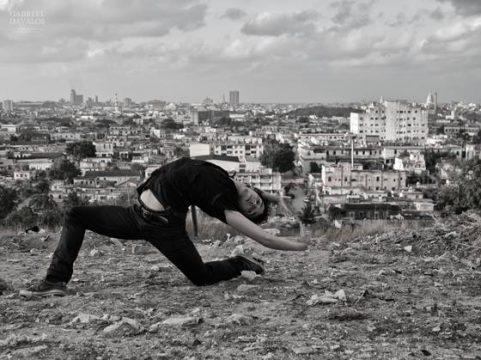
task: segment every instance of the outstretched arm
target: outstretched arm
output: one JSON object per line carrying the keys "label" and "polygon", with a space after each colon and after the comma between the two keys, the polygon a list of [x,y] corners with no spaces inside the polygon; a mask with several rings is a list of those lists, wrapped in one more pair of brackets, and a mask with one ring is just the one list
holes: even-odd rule
{"label": "outstretched arm", "polygon": [[260,227],[251,221],[238,211],[232,210],[225,210],[226,223],[228,224],[238,231],[266,247],[279,250],[298,251],[302,251],[307,249],[307,244],[300,242],[291,241],[291,240],[274,236],[265,231]]}

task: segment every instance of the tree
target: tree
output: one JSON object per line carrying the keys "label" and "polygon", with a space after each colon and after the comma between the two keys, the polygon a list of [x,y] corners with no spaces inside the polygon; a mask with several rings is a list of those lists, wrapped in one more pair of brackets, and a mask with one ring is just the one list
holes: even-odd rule
{"label": "tree", "polygon": [[49,170],[49,177],[53,179],[66,180],[71,183],[73,182],[73,178],[77,176],[81,173],[79,169],[70,161],[65,159],[56,166]]}
{"label": "tree", "polygon": [[321,172],[321,168],[319,166],[316,162],[310,162],[310,172],[312,173],[316,173]]}
{"label": "tree", "polygon": [[68,144],[66,150],[67,154],[72,154],[75,158],[79,160],[88,157],[95,157],[96,152],[95,147],[91,141],[83,141],[79,142],[76,142]]}
{"label": "tree", "polygon": [[290,170],[294,168],[294,161],[295,155],[292,148],[289,144],[280,144],[277,142],[272,142],[269,144],[265,144],[264,151],[260,158],[261,164],[265,166],[281,172],[285,172]]}
{"label": "tree", "polygon": [[170,130],[178,130],[183,128],[183,125],[175,122],[173,119],[169,118],[166,119],[161,122],[161,126],[163,129]]}
{"label": "tree", "polygon": [[17,192],[13,189],[8,188],[3,186],[4,185],[0,185],[0,205],[1,203],[0,212],[0,219],[2,219],[10,213],[14,208],[16,204],[17,196]]}
{"label": "tree", "polygon": [[460,174],[458,175],[453,184],[442,187],[439,192],[437,206],[438,210],[444,210],[458,214],[470,209],[481,209],[481,159],[474,159],[465,163]]}
{"label": "tree", "polygon": [[9,214],[4,220],[4,224],[7,226],[22,226],[26,228],[31,227],[37,224],[38,215],[34,213],[30,207],[23,207],[16,211]]}
{"label": "tree", "polygon": [[48,193],[50,188],[50,184],[49,184],[48,180],[44,179],[41,179],[35,184],[34,189],[36,192],[41,193]]}
{"label": "tree", "polygon": [[52,210],[58,207],[56,202],[53,199],[48,193],[39,193],[41,194],[36,194],[32,196],[30,200],[29,205],[34,211],[39,211]]}
{"label": "tree", "polygon": [[431,150],[425,150],[424,153],[426,168],[431,174],[435,172],[436,166],[437,163],[442,159],[455,159],[456,156],[452,153],[445,151],[440,152]]}

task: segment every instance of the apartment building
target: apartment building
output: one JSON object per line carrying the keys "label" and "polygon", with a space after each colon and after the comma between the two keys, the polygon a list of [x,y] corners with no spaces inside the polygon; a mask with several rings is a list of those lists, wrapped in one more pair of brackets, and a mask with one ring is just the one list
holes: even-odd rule
{"label": "apartment building", "polygon": [[263,152],[264,148],[262,143],[247,143],[241,142],[235,143],[228,141],[224,142],[217,142],[212,145],[212,153],[215,155],[238,156],[243,157],[250,157],[259,158]]}
{"label": "apartment building", "polygon": [[338,163],[338,164],[323,165],[321,175],[324,193],[330,193],[342,189],[342,193],[359,192],[354,190],[371,191],[399,191],[407,187],[407,171],[401,171],[367,170],[364,170],[360,164],[355,164],[352,167],[350,163]]}
{"label": "apartment building", "polygon": [[351,113],[350,118],[350,129],[352,133],[362,135],[379,135],[381,140],[386,141],[395,141],[421,143],[425,143],[428,135],[428,112],[421,107],[402,101],[384,101],[381,103],[373,103],[368,106],[363,113]]}
{"label": "apartment building", "polygon": [[297,148],[299,162],[297,163],[302,169],[303,173],[308,173],[312,171],[311,167],[311,163],[315,163],[319,166],[333,162],[347,162],[352,160],[355,162],[366,162],[379,160],[381,158],[382,148],[378,146],[363,146],[357,145],[352,148],[349,144],[329,145],[330,146],[320,145],[314,145],[300,141]]}

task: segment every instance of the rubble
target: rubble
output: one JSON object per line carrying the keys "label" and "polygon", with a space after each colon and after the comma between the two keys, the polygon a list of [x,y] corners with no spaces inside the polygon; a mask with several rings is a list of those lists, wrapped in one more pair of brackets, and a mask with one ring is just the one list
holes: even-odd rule
{"label": "rubble", "polygon": [[182,316],[178,317],[172,317],[162,321],[163,326],[164,325],[181,326],[196,325],[202,322],[202,318],[194,316]]}
{"label": "rubble", "polygon": [[[481,352],[481,328],[479,324],[479,276],[481,260],[481,216],[467,213],[445,219],[427,228],[401,225],[399,229],[367,234],[354,232],[348,237],[336,230],[315,238],[318,244],[308,252],[265,251],[261,246],[232,236],[215,247],[201,239],[196,245],[204,261],[224,259],[240,244],[244,251],[259,253],[269,265],[263,277],[247,272],[232,280],[209,286],[196,287],[153,247],[140,241],[118,243],[88,234],[82,256],[76,264],[68,295],[63,297],[24,300],[18,292],[48,266],[48,249],[39,245],[52,245],[57,234],[52,235],[50,241],[30,240],[22,242],[26,235],[14,235],[16,239],[0,237],[0,273],[8,287],[0,298],[0,358],[89,359],[223,359],[295,359],[299,358],[400,359],[422,357],[475,359]],[[129,250],[135,244],[150,250],[138,257]],[[109,256],[90,256],[94,248]],[[129,251],[120,251],[121,244]],[[37,255],[31,256],[31,247]]]}
{"label": "rubble", "polygon": [[123,317],[120,321],[106,327],[103,330],[104,335],[109,336],[116,337],[127,336],[138,335],[144,330],[140,323],[136,320],[125,317]]}

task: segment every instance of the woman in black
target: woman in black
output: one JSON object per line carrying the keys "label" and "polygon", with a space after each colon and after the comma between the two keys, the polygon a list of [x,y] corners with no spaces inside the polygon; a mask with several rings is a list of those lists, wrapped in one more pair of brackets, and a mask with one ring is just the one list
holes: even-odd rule
{"label": "woman in black", "polygon": [[187,158],[181,158],[159,168],[145,181],[138,186],[139,204],[127,207],[115,206],[93,206],[75,207],[67,212],[59,243],[54,253],[46,278],[29,289],[31,296],[66,295],[66,285],[71,278],[73,270],[73,264],[81,247],[86,229],[109,237],[134,240],[143,239],[149,242],[171,261],[192,283],[199,286],[212,284],[239,276],[242,270],[252,270],[259,274],[264,272],[263,267],[255,261],[243,256],[238,256],[221,261],[203,262],[195,247],[189,238],[185,228],[185,224],[188,207],[194,205],[256,241],[267,247],[275,249],[301,251],[307,248],[306,244],[274,236],[265,231],[257,225],[266,219],[268,202],[275,202],[285,207],[281,196],[277,196],[254,189],[232,179],[225,170],[209,162]]}

